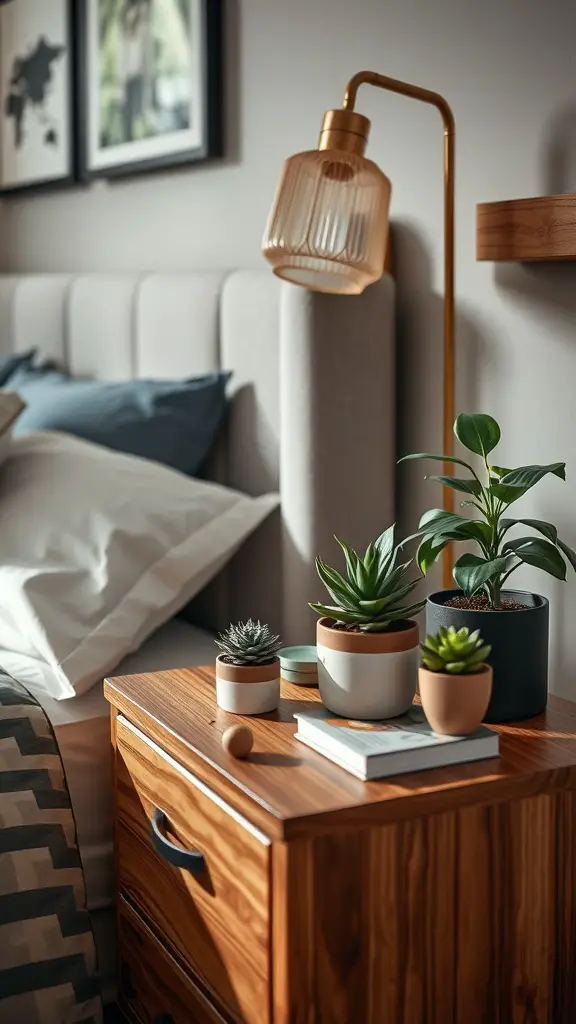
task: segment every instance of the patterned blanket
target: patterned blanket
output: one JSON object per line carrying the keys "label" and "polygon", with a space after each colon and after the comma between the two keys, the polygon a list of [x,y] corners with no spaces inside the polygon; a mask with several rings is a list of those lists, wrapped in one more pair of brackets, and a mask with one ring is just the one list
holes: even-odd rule
{"label": "patterned blanket", "polygon": [[100,1024],[102,1016],[94,941],[87,906],[83,875],[76,839],[75,825],[60,755],[51,726],[39,705],[22,686],[0,671],[0,1021],[12,1024],[72,1024],[79,1021]]}

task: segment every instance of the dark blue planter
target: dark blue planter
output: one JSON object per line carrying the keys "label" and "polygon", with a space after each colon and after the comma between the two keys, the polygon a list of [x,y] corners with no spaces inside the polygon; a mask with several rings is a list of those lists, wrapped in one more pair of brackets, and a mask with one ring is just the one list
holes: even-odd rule
{"label": "dark blue planter", "polygon": [[426,609],[426,631],[433,635],[442,626],[468,627],[471,632],[479,628],[482,638],[493,647],[488,661],[493,667],[493,692],[484,721],[491,723],[501,723],[526,719],[540,714],[546,708],[548,687],[549,602],[541,596],[521,591],[503,591],[502,597],[526,604],[527,608],[511,611],[467,610],[445,606],[447,601],[456,596],[461,596],[461,591],[456,589],[436,592],[428,597]]}

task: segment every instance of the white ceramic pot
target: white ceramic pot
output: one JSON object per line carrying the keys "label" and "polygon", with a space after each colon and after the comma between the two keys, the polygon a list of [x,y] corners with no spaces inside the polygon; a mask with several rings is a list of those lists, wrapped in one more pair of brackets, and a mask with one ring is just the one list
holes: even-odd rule
{"label": "white ceramic pot", "polygon": [[280,698],[280,663],[277,657],[267,665],[237,666],[226,663],[220,655],[216,661],[216,684],[217,704],[222,710],[239,715],[257,715],[272,711],[278,707]]}
{"label": "white ceramic pot", "polygon": [[395,717],[405,713],[413,702],[418,678],[419,628],[411,619],[396,631],[381,633],[360,633],[332,628],[332,620],[324,618],[317,623],[318,679],[322,702],[333,713],[348,718],[362,720],[374,720]]}

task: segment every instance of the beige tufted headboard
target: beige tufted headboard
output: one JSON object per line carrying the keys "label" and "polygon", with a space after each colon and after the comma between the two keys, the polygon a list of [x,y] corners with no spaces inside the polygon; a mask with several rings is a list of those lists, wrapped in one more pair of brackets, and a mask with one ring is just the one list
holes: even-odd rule
{"label": "beige tufted headboard", "polygon": [[224,435],[208,475],[251,494],[280,490],[282,510],[252,537],[217,581],[201,596],[196,607],[198,622],[220,628],[233,618],[259,616],[282,630],[285,643],[311,639],[314,619],[306,603],[322,596],[313,565],[316,552],[328,559],[338,556],[331,534],[336,533],[361,546],[394,519],[395,434],[394,285],[388,276],[357,299],[319,295],[279,282],[268,271],[193,272],[178,274],[60,275],[0,277],[0,342],[3,353],[35,347],[69,368],[75,375],[117,380],[147,377],[181,378],[222,368],[233,370],[230,411]]}

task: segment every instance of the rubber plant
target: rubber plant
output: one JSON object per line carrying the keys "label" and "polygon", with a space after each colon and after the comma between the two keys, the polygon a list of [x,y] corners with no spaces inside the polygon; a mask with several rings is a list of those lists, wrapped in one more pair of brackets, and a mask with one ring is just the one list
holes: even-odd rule
{"label": "rubber plant", "polygon": [[[526,465],[515,468],[506,468],[492,461],[490,456],[500,441],[501,431],[496,419],[484,413],[468,414],[461,413],[455,421],[454,432],[461,445],[481,461],[476,467],[464,459],[428,453],[418,453],[405,456],[399,461],[428,459],[455,464],[467,471],[466,477],[436,476],[429,477],[465,495],[462,506],[474,508],[480,516],[473,519],[437,508],[427,511],[421,518],[418,531],[414,536],[420,539],[416,560],[424,576],[449,543],[463,541],[477,543],[479,554],[465,553],[454,564],[453,575],[458,586],[468,598],[483,592],[486,596],[488,609],[501,609],[502,588],[512,573],[523,564],[534,566],[561,580],[566,579],[566,561],[576,570],[576,552],[560,539],[555,525],[539,519],[510,517],[508,510],[545,476],[552,475],[565,481],[565,462],[557,462],[546,465]],[[517,527],[526,527],[540,535],[510,536]]]}

